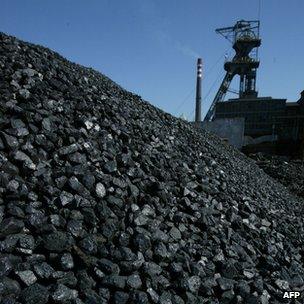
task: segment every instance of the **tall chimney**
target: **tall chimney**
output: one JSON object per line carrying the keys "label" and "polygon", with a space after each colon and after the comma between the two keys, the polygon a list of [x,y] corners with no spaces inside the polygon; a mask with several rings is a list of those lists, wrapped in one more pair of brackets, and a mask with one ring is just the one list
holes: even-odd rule
{"label": "tall chimney", "polygon": [[201,88],[202,70],[202,59],[200,58],[198,58],[197,63],[197,74],[196,93],[196,100],[195,119],[195,124],[197,127],[201,127]]}

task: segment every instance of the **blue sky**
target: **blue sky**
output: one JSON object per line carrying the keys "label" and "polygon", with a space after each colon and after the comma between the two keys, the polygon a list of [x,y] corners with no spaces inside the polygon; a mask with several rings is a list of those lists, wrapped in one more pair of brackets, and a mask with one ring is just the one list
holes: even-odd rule
{"label": "blue sky", "polygon": [[[260,12],[262,45],[259,52],[261,63],[257,78],[257,85],[260,96],[272,96],[297,101],[300,91],[304,89],[303,73],[304,69],[304,57],[303,53],[304,39],[304,0],[298,0],[127,0],[25,0],[1,0],[0,23],[0,30],[21,39],[46,46],[58,52],[69,60],[91,67],[105,74],[128,90],[140,95],[154,105],[176,116],[184,113],[189,120],[194,118],[195,67],[197,56],[202,56],[204,64],[203,97],[203,115],[206,113],[224,75],[223,65],[225,53],[232,48],[225,39],[215,33],[215,28],[233,25],[239,19],[258,19],[259,1],[262,3]],[[232,85],[237,89],[237,82]]]}

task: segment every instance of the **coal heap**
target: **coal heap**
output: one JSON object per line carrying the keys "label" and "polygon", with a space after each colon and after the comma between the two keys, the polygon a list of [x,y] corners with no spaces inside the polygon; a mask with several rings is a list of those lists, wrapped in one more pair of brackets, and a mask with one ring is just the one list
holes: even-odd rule
{"label": "coal heap", "polygon": [[278,181],[288,188],[290,192],[303,198],[304,196],[304,164],[302,160],[296,159],[291,159],[285,156],[272,155],[268,155],[260,153],[255,154],[250,154],[249,157],[255,160],[256,164],[266,172],[270,176]]}
{"label": "coal heap", "polygon": [[270,178],[249,159],[216,137],[202,131],[196,131],[192,125],[163,112],[144,101],[138,96],[128,92],[98,72],[72,63],[46,48],[23,42],[1,33],[0,38],[0,169],[0,296],[3,303],[45,304],[50,303],[159,303],[163,304],[204,303],[284,303],[283,294],[285,290],[304,291],[304,255],[303,203],[292,195],[281,185]]}

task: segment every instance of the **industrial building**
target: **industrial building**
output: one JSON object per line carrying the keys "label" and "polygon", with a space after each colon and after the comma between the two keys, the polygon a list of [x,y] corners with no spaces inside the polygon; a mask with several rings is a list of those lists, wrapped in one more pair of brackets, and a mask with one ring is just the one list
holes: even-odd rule
{"label": "industrial building", "polygon": [[[257,70],[259,66],[258,49],[261,44],[261,40],[259,36],[259,30],[260,24],[258,20],[250,21],[240,20],[234,26],[217,29],[216,32],[220,34],[230,41],[235,52],[234,57],[224,63],[224,67],[226,74],[203,122],[198,121],[200,108],[200,89],[199,78],[197,84],[197,102],[196,123],[208,130],[215,133],[246,152],[255,152],[259,151],[282,154],[291,154],[298,153],[304,139],[304,91],[302,91],[301,96],[298,101],[290,102],[283,98],[259,97],[256,88],[256,80]],[[240,81],[239,86],[238,98],[225,100],[225,96],[229,89],[231,82],[235,76],[239,76]]]}

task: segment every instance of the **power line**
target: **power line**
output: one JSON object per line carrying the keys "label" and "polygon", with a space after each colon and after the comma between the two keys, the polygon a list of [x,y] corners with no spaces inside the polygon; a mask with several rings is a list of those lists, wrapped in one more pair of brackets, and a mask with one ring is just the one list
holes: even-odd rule
{"label": "power line", "polygon": [[[231,52],[231,50],[228,55],[227,54],[227,53],[229,49],[226,49],[224,53],[220,55],[220,56],[212,66],[206,71],[204,79],[207,79],[213,69],[217,66],[220,61],[224,56],[229,56]],[[195,88],[192,88],[190,92],[187,95],[181,102],[178,106],[175,112],[178,113],[178,112],[181,108],[192,95],[194,92]]]}
{"label": "power line", "polygon": [[182,101],[178,106],[176,110],[177,113],[184,104],[190,97],[194,92],[194,88],[192,88],[190,92],[188,94]]}
{"label": "power line", "polygon": [[[219,79],[223,77],[223,72],[221,71],[218,75],[214,82],[212,84],[207,93],[204,95],[202,100],[206,100],[206,99],[210,94],[212,90],[218,81]],[[188,114],[189,117],[193,115],[195,110],[195,108],[189,113]]]}
{"label": "power line", "polygon": [[221,71],[218,75],[218,76],[213,83],[210,88],[207,94],[206,95],[205,97],[204,95],[204,99],[208,97],[210,95],[211,91],[220,78],[222,78],[224,73],[222,72]]}
{"label": "power line", "polygon": [[260,20],[261,16],[261,0],[258,0],[258,20]]}
{"label": "power line", "polygon": [[228,56],[230,55],[231,51],[230,49],[229,53],[227,53],[230,48],[227,48],[220,56],[212,67],[208,69],[206,73],[206,77],[204,78],[208,78],[207,77],[215,67],[219,63],[221,59],[227,55]]}

